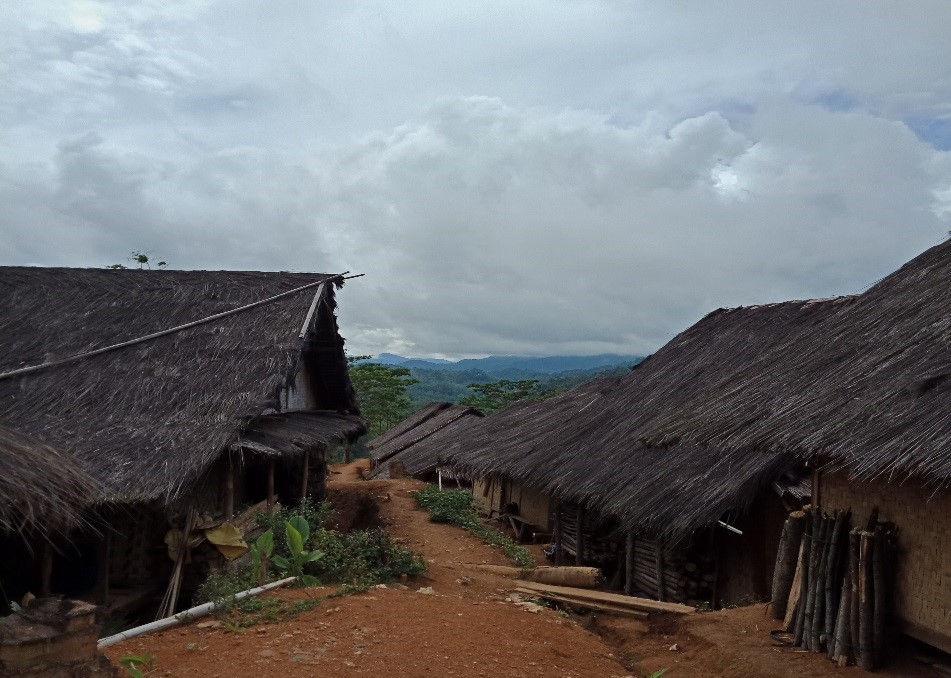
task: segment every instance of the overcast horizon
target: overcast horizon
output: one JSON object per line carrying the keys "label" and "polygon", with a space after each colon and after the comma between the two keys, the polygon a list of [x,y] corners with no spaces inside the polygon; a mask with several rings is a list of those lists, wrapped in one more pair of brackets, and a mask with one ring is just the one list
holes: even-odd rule
{"label": "overcast horizon", "polygon": [[341,330],[352,353],[457,358],[490,355],[648,354],[714,308],[858,293],[949,234],[951,209],[951,2],[686,3],[603,1],[447,3],[140,2],[30,0],[0,6],[0,265],[107,266],[142,250],[176,268],[365,273],[339,292]]}

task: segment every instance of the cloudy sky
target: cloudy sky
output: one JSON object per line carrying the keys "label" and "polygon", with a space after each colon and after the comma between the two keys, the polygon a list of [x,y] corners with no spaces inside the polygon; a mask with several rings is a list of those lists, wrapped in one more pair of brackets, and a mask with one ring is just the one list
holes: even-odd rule
{"label": "cloudy sky", "polygon": [[375,2],[19,0],[0,6],[0,264],[104,266],[143,249],[177,267],[366,273],[340,293],[342,328],[355,352],[459,357],[490,354],[649,353],[712,308],[857,292],[949,234],[951,209],[951,2],[658,2],[621,1]]}

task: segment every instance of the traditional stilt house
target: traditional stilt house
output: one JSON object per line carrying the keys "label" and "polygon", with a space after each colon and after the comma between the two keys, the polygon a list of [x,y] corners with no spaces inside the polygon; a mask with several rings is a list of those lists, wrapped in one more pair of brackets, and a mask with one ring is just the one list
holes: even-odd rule
{"label": "traditional stilt house", "polygon": [[73,461],[99,488],[88,508],[102,527],[98,533],[80,530],[72,532],[70,548],[61,547],[41,586],[70,595],[97,593],[114,604],[153,597],[157,583],[177,571],[176,598],[188,548],[180,548],[183,529],[192,544],[210,529],[257,503],[289,502],[320,492],[325,474],[324,450],[335,441],[347,441],[364,433],[335,318],[335,287],[343,283],[341,276],[289,273],[105,270],[6,267],[0,273],[0,424],[33,441],[16,454],[48,457],[50,448]]}
{"label": "traditional stilt house", "polygon": [[482,417],[482,413],[474,408],[445,402],[434,402],[425,406],[370,442],[367,447],[371,450],[371,477],[381,479],[390,477],[390,466],[397,463],[410,475],[424,479],[435,479],[440,463],[439,452],[442,441],[463,435],[464,430],[474,421]]}
{"label": "traditional stilt house", "polygon": [[909,635],[951,652],[951,240],[928,250],[842,308],[829,323],[764,356],[746,378],[733,384],[728,379],[684,402],[681,408],[644,430],[644,440],[660,446],[676,442],[771,454],[782,451],[811,462],[813,501],[823,510],[852,509],[853,524],[863,525],[873,510],[897,528],[897,550],[891,606],[898,626]]}
{"label": "traditional stilt house", "polygon": [[529,496],[533,516],[545,497],[550,513],[546,524],[536,516],[538,528],[550,532],[561,559],[600,564],[619,587],[665,599],[715,605],[768,597],[779,531],[789,510],[800,506],[808,497],[799,460],[781,453],[749,454],[744,451],[675,443],[659,446],[644,444],[642,432],[693,395],[719,383],[744,380],[764,353],[779,351],[798,334],[820,328],[853,301],[850,297],[715,311],[669,343],[625,376],[603,378],[546,401],[519,404],[490,416],[443,450],[452,467],[476,479],[474,494],[486,493],[490,510],[524,511],[516,498]]}

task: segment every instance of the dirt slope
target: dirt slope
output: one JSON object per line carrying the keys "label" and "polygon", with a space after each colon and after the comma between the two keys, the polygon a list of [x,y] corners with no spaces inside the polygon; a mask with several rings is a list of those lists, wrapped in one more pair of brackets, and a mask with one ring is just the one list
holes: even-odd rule
{"label": "dirt slope", "polygon": [[[396,678],[427,676],[490,677],[529,676],[600,678],[647,675],[651,670],[668,669],[666,676],[763,678],[776,676],[841,677],[865,675],[856,668],[838,669],[821,656],[774,646],[766,632],[774,626],[761,606],[686,616],[653,616],[646,621],[590,616],[566,617],[555,611],[528,612],[507,600],[512,581],[465,569],[464,563],[508,564],[501,555],[458,528],[430,523],[425,512],[417,509],[410,492],[423,485],[413,480],[363,481],[358,472],[364,461],[335,469],[328,487],[338,504],[346,509],[342,521],[358,524],[371,519],[380,521],[394,537],[426,558],[429,570],[403,587],[395,586],[322,602],[316,609],[287,622],[266,624],[239,632],[190,625],[120,643],[106,652],[113,661],[123,654],[151,653],[156,659],[152,676],[243,677],[279,675],[283,678],[374,675]],[[923,677],[940,675],[908,660],[876,675]],[[328,594],[329,590],[293,590],[276,594],[288,598]],[[365,515],[369,497],[377,501],[378,515]],[[417,592],[431,586],[433,594]]]}

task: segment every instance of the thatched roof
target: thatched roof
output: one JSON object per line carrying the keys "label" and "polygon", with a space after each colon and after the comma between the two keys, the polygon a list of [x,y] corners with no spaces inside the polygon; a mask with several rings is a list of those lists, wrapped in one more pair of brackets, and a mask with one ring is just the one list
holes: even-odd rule
{"label": "thatched roof", "polygon": [[394,439],[398,438],[427,421],[446,408],[450,407],[451,403],[445,402],[433,402],[424,406],[366,444],[371,453],[370,457],[375,464],[382,460],[385,455],[391,455],[390,444]]}
{"label": "thatched roof", "polygon": [[626,375],[599,379],[545,401],[521,403],[492,415],[466,432],[466,440],[456,440],[445,452],[452,466],[469,476],[503,475],[567,500],[581,502],[602,515],[616,516],[627,527],[677,538],[702,525],[715,522],[728,511],[741,511],[753,500],[759,488],[766,487],[797,465],[798,461],[784,454],[750,454],[743,450],[706,449],[696,445],[645,446],[642,441],[643,431],[694,395],[715,384],[744,380],[764,353],[780,349],[798,333],[817,330],[855,300],[850,297],[827,300],[812,300],[715,311],[674,339]]}
{"label": "thatched roof", "polygon": [[373,477],[383,477],[390,462],[401,461],[410,474],[425,473],[435,468],[439,463],[443,443],[465,435],[464,431],[471,422],[484,416],[475,408],[443,402],[436,402],[425,406],[392,429],[399,429],[399,433],[394,436],[388,431],[372,441],[374,466]]}
{"label": "thatched roof", "polygon": [[[3,267],[0,271],[0,373],[49,362],[154,333],[256,302],[310,284],[326,283],[232,315],[120,349],[33,372],[0,379],[0,423],[70,453],[88,473],[105,487],[104,499],[125,501],[176,500],[186,494],[252,418],[294,407],[282,399],[304,363],[312,377],[303,389],[312,393],[319,409],[359,414],[336,322],[334,288],[342,279],[328,275],[256,272],[103,270]],[[318,289],[320,294],[312,314],[308,313]]]}
{"label": "thatched roof", "polygon": [[21,532],[40,527],[44,533],[66,530],[70,527],[83,522],[81,515],[84,505],[96,496],[96,485],[71,458],[36,440],[0,425],[0,533]]}
{"label": "thatched roof", "polygon": [[951,239],[928,250],[842,308],[823,327],[796,335],[794,340],[762,357],[752,372],[739,381],[721,380],[715,387],[699,392],[644,429],[643,437],[651,443],[665,444],[680,440],[719,447],[792,452],[802,456],[820,456],[848,469],[858,478],[913,476],[939,486],[951,487]]}

